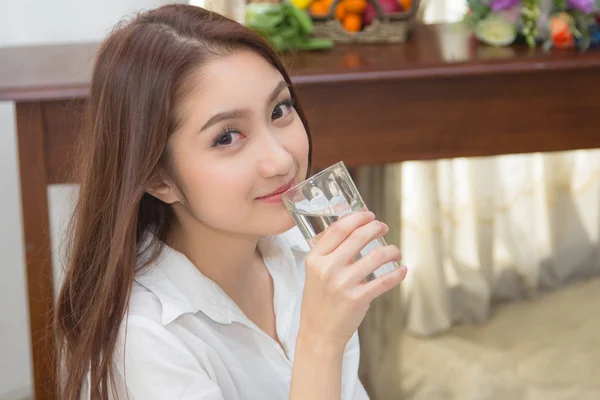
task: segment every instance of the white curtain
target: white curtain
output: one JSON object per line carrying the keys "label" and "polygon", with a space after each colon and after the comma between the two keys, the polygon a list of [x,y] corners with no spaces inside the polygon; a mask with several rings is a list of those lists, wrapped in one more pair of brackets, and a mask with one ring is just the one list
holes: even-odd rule
{"label": "white curtain", "polygon": [[[401,170],[401,220],[395,228],[401,232],[401,246],[410,272],[403,287],[403,310],[408,331],[426,335],[438,333],[458,322],[483,322],[496,301],[534,296],[540,291],[551,290],[573,281],[600,273],[600,150],[529,155],[512,155],[484,158],[415,162],[385,166],[385,170]],[[387,185],[397,186],[397,182],[388,181],[379,186],[380,191]]]}

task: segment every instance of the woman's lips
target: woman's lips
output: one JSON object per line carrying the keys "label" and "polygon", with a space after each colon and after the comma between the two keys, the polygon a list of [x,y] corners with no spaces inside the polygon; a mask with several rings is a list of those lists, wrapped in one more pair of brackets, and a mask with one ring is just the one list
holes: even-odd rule
{"label": "woman's lips", "polygon": [[277,202],[281,201],[281,194],[288,190],[293,185],[294,181],[293,179],[281,186],[271,193],[261,197],[257,198],[257,200],[268,202]]}

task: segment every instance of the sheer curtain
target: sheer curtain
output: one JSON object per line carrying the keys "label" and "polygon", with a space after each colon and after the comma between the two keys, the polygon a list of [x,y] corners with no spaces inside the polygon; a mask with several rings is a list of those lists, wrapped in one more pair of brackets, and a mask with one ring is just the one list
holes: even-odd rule
{"label": "sheer curtain", "polygon": [[[495,301],[534,296],[541,291],[554,289],[573,281],[600,273],[600,150],[529,155],[513,155],[485,158],[416,162],[385,166],[390,170],[399,169],[402,177],[401,220],[394,228],[401,232],[402,246],[410,273],[403,287],[403,305],[407,328],[410,332],[427,335],[443,331],[456,322],[482,322],[487,318],[491,307]],[[397,185],[396,181],[386,181],[379,188]]]}

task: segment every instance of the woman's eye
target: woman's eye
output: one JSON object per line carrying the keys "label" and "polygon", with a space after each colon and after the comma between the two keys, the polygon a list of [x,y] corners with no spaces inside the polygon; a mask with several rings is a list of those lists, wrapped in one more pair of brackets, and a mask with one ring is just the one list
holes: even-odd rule
{"label": "woman's eye", "polygon": [[272,112],[271,119],[274,120],[280,119],[285,117],[291,113],[293,107],[293,103],[292,100],[286,100],[281,102],[276,105]]}
{"label": "woman's eye", "polygon": [[213,147],[222,146],[228,146],[234,144],[241,139],[242,134],[236,131],[225,131],[215,139],[213,146]]}

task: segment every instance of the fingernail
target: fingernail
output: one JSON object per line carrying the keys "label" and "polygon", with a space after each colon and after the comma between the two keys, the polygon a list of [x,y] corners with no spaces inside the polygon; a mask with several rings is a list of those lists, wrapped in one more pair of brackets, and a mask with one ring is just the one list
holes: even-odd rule
{"label": "fingernail", "polygon": [[406,272],[407,272],[408,269],[406,265],[401,265],[400,267],[401,271]]}

